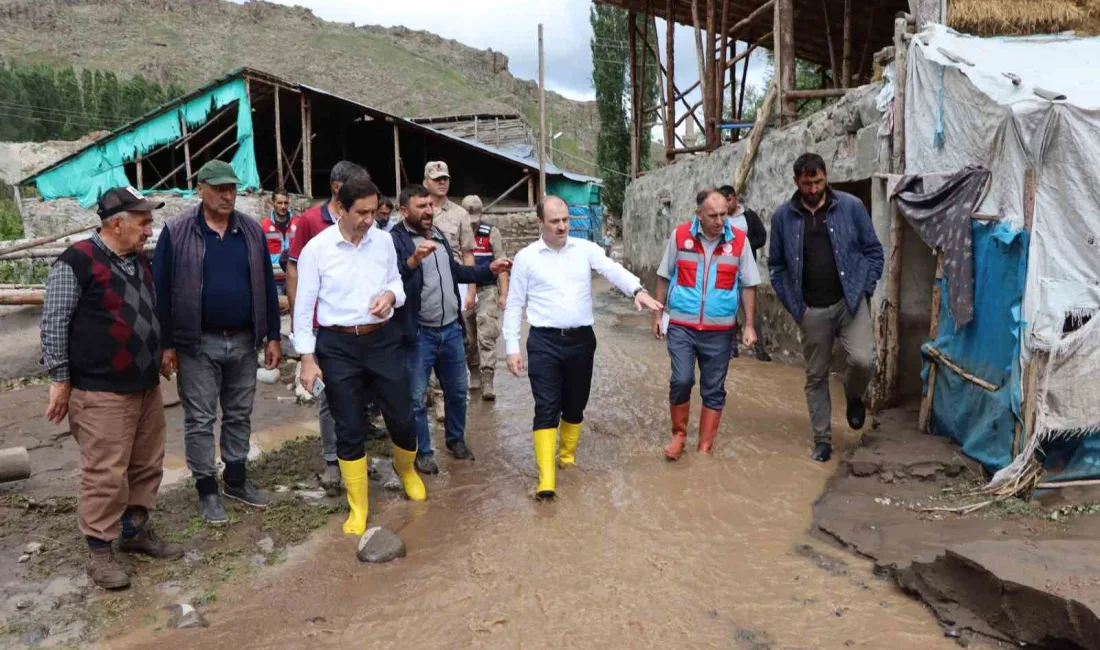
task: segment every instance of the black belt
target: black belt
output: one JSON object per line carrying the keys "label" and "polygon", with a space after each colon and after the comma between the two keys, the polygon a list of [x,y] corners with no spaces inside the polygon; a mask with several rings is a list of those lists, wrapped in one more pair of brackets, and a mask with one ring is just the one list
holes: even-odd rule
{"label": "black belt", "polygon": [[590,326],[581,326],[583,327],[568,328],[531,327],[531,331],[536,332],[563,337],[571,337],[591,333],[594,329]]}
{"label": "black belt", "polygon": [[208,328],[203,328],[203,333],[222,335],[220,336],[228,337],[239,334],[252,332],[251,326],[243,328],[222,329]]}

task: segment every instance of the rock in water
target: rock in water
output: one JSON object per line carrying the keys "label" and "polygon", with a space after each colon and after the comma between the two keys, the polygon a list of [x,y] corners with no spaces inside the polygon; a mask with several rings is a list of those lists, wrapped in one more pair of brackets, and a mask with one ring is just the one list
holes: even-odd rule
{"label": "rock in water", "polygon": [[187,603],[181,603],[168,607],[171,614],[167,627],[174,629],[181,629],[207,627],[209,625],[199,612],[191,605]]}
{"label": "rock in water", "polygon": [[402,539],[395,533],[380,527],[374,527],[367,530],[360,539],[358,546],[357,556],[360,561],[372,563],[385,563],[397,558],[406,557],[406,547]]}

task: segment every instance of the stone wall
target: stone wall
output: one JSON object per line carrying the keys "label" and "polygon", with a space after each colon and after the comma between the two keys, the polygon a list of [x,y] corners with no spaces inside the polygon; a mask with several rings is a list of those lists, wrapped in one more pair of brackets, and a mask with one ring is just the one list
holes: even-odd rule
{"label": "stone wall", "polygon": [[[784,129],[769,131],[762,140],[742,195],[742,203],[758,212],[769,229],[772,211],[794,193],[792,164],[799,155],[808,151],[820,154],[827,164],[829,182],[850,184],[872,204],[872,175],[878,171],[880,151],[886,140],[878,135],[883,118],[874,101],[880,85],[874,84],[854,89],[835,104]],[[747,145],[747,139],[721,147],[710,154],[682,157],[672,165],[655,170],[628,185],[623,218],[623,252],[625,264],[652,287],[665,243],[673,228],[693,215],[696,192],[705,186],[731,184]],[[762,310],[766,342],[773,351],[801,357],[796,324],[778,302],[768,280],[766,249],[757,260],[764,284],[758,291],[758,308]],[[876,215],[876,230],[883,242],[888,231],[888,222]]]}
{"label": "stone wall", "polygon": [[517,252],[521,250],[540,236],[537,214],[533,210],[529,212],[496,214],[488,214],[484,217],[486,221],[496,226],[501,230],[506,254],[510,257],[514,257]]}

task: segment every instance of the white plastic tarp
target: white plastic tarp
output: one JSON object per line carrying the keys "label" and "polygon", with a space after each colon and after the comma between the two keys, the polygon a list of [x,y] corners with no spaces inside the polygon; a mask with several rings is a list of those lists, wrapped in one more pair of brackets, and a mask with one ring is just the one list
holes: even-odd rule
{"label": "white plastic tarp", "polygon": [[[1025,350],[1054,348],[1062,339],[1066,315],[1083,315],[1100,311],[1100,39],[1059,36],[1012,38],[979,38],[958,34],[941,25],[930,25],[913,38],[908,57],[905,115],[906,173],[953,172],[969,164],[980,164],[993,171],[992,187],[977,212],[1004,217],[1015,228],[1024,228],[1024,179],[1027,168],[1035,169],[1036,193],[1024,304]],[[1100,422],[1100,389],[1093,400],[1062,400],[1077,407],[1063,414],[1060,424],[1087,428]],[[1100,345],[1100,335],[1076,341],[1078,351],[1091,360]],[[1051,366],[1048,398],[1058,400],[1057,386],[1069,385],[1056,376],[1059,366]],[[1036,89],[1065,97],[1053,101],[1036,93]]]}

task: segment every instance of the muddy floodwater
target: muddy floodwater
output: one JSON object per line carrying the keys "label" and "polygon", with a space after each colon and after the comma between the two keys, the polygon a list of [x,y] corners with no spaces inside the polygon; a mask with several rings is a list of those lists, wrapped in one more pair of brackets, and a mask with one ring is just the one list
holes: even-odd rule
{"label": "muddy floodwater", "polygon": [[[395,529],[407,543],[408,557],[385,565],[362,565],[355,557],[355,539],[342,537],[337,517],[279,566],[223,586],[207,615],[209,628],[168,631],[151,626],[111,640],[111,648],[230,648],[715,648],[957,648],[925,607],[901,593],[892,582],[872,576],[870,564],[809,535],[811,506],[836,467],[811,462],[801,369],[742,358],[733,363],[728,381],[729,398],[713,457],[693,453],[699,401],[695,398],[689,453],[676,464],[662,460],[660,452],[668,433],[667,391],[668,359],[664,346],[648,334],[648,318],[632,313],[630,304],[601,283],[596,303],[598,347],[593,390],[574,470],[558,472],[558,501],[543,505],[531,497],[537,478],[531,443],[532,402],[526,377],[499,376],[497,402],[471,401],[467,436],[477,462],[461,463],[439,453],[443,474],[425,478],[430,500],[419,504],[372,497],[370,523]],[[834,428],[840,453],[858,439],[844,424],[839,390],[834,390]],[[278,429],[287,436],[307,432],[305,425]]]}

